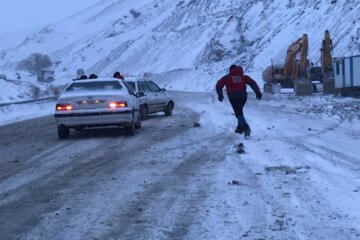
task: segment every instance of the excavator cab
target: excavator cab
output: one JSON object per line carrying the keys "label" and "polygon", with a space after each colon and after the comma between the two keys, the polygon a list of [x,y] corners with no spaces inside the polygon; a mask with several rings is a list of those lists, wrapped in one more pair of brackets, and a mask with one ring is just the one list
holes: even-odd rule
{"label": "excavator cab", "polygon": [[309,73],[309,77],[311,80],[312,81],[318,81],[322,83],[323,77],[322,67],[316,66],[314,66],[310,68]]}

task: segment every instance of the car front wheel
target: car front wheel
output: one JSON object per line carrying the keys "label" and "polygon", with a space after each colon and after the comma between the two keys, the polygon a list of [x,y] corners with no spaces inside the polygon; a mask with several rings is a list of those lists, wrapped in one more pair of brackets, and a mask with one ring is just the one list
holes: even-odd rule
{"label": "car front wheel", "polygon": [[170,101],[166,107],[165,111],[163,112],[165,112],[165,116],[172,116],[173,106],[173,105]]}

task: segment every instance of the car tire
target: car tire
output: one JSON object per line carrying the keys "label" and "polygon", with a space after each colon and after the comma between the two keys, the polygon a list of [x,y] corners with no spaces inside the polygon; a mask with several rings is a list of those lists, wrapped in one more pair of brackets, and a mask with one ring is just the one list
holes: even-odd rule
{"label": "car tire", "polygon": [[70,137],[70,128],[69,128],[65,126],[58,126],[57,129],[57,131],[59,139],[66,139]]}
{"label": "car tire", "polygon": [[79,132],[83,130],[84,130],[85,127],[81,126],[77,127],[75,127],[75,131]]}
{"label": "car tire", "polygon": [[127,136],[131,136],[135,135],[135,120],[134,118],[135,116],[133,111],[133,117],[131,123],[128,124],[125,128],[125,132]]}
{"label": "car tire", "polygon": [[149,110],[147,105],[142,105],[140,108],[140,112],[141,120],[146,120],[148,117]]}
{"label": "car tire", "polygon": [[164,110],[165,116],[172,116],[173,106],[174,105],[170,102],[169,102],[166,107],[165,112]]}
{"label": "car tire", "polygon": [[134,124],[136,125],[134,125],[135,129],[140,129],[142,127],[141,122],[141,116],[139,113],[138,117],[138,121]]}
{"label": "car tire", "polygon": [[134,136],[135,134],[135,125],[133,121],[132,123],[128,124],[130,125],[126,127],[126,135],[129,136]]}

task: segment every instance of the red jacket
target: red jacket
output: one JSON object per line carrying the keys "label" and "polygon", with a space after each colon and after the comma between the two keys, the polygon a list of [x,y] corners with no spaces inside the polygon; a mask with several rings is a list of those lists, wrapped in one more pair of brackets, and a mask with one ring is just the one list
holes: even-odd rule
{"label": "red jacket", "polygon": [[248,76],[243,74],[243,70],[241,66],[237,66],[234,68],[230,69],[230,70],[229,74],[224,76],[217,82],[216,86],[216,90],[219,96],[223,96],[222,90],[224,86],[226,86],[226,90],[229,98],[237,98],[242,97],[247,95],[246,90],[246,85],[249,85],[256,94],[260,94],[260,92],[259,88],[257,84],[252,78]]}

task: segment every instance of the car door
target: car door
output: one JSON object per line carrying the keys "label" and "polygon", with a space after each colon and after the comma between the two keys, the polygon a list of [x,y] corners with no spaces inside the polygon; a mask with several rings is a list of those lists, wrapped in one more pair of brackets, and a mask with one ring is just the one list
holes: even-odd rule
{"label": "car door", "polygon": [[129,100],[131,100],[131,104],[128,104],[133,107],[135,111],[139,111],[139,100],[137,98],[133,88],[128,82],[122,81],[122,82],[125,86],[128,92],[129,96]]}
{"label": "car door", "polygon": [[148,107],[148,112],[151,113],[156,112],[156,97],[152,91],[151,90],[146,81],[138,81],[139,87],[139,91],[144,93],[144,95],[142,98],[142,103],[147,105]]}
{"label": "car door", "polygon": [[156,84],[152,81],[147,81],[147,85],[148,85],[151,91],[154,95],[154,99],[155,107],[156,111],[163,111],[165,108],[168,102],[168,99],[164,91]]}

